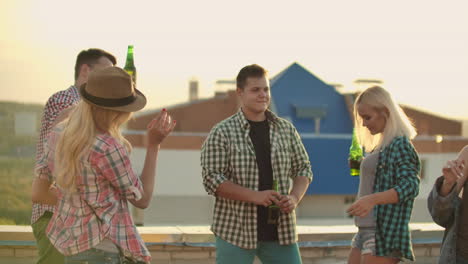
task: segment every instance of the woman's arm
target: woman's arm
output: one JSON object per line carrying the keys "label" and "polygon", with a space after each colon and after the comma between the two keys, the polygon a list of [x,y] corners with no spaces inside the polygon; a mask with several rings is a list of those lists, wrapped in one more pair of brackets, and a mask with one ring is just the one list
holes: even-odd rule
{"label": "woman's arm", "polygon": [[396,183],[392,188],[381,192],[377,192],[362,197],[350,206],[347,211],[349,214],[362,217],[367,215],[375,205],[386,204],[394,204],[415,198],[419,192],[419,181],[420,163],[416,152],[410,142],[406,138],[402,138],[395,142],[390,151],[394,158],[394,167],[396,168],[393,172],[392,177],[395,177]]}
{"label": "woman's arm", "polygon": [[369,195],[363,196],[352,204],[347,210],[348,214],[355,216],[364,217],[368,215],[375,205],[384,204],[391,204],[398,203],[398,194],[393,188],[383,192],[374,193]]}
{"label": "woman's arm", "polygon": [[466,181],[468,173],[468,167],[465,166],[465,164],[468,164],[468,146],[465,146],[458,155],[457,159],[449,161],[446,164],[443,168],[442,171],[444,178],[443,183],[440,190],[440,196],[447,196],[451,192],[452,188],[456,185],[456,193],[459,194]]}
{"label": "woman's arm", "polygon": [[465,146],[460,152],[456,160],[448,161],[442,170],[443,175],[437,179],[427,199],[428,209],[435,223],[446,228],[452,224],[453,220],[455,207],[456,205],[455,200],[460,198],[458,196],[466,181],[467,173],[467,169],[464,165],[468,160],[468,146]]}
{"label": "woman's arm", "polygon": [[427,199],[427,203],[429,212],[431,216],[435,223],[445,228],[451,225],[453,221],[455,207],[456,205],[455,200],[459,199],[454,187],[453,185],[449,193],[445,196],[440,195],[441,190],[443,183],[445,177],[441,176],[436,181]]}
{"label": "woman's arm", "polygon": [[140,178],[143,186],[143,190],[141,194],[141,199],[128,199],[135,206],[139,208],[144,209],[148,207],[150,203],[154,189],[156,172],[156,166],[159,149],[161,144],[167,136],[171,133],[177,123],[171,119],[171,117],[164,109],[159,115],[148,124],[147,129],[147,135],[148,143],[144,166]]}

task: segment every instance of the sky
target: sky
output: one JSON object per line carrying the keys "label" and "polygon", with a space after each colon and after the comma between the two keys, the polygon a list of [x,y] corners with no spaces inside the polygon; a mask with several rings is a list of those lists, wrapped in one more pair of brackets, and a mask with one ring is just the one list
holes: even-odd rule
{"label": "sky", "polygon": [[468,1],[398,0],[391,1],[363,0],[346,1],[326,0],[283,1],[223,0],[152,1],[86,0],[75,1],[61,0],[1,0],[0,5],[0,100],[44,104],[51,94],[69,87],[73,82],[73,72],[76,56],[81,50],[93,47],[105,49],[116,56],[120,67],[124,67],[127,45],[134,44],[138,87],[148,98],[147,110],[185,102],[188,98],[188,81],[193,78],[199,79],[201,98],[211,97],[217,89],[215,82],[220,79],[233,79],[243,66],[254,63],[262,65],[274,76],[296,61],[325,82],[342,84],[345,90],[356,90],[355,79],[379,79],[400,103],[411,106],[449,118],[468,119],[468,8]]}

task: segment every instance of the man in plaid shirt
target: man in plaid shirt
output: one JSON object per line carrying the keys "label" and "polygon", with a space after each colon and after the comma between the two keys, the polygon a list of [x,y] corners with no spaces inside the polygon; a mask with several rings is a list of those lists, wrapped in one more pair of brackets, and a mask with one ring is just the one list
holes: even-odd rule
{"label": "man in plaid shirt", "polygon": [[[266,71],[256,64],[243,67],[237,77],[237,91],[241,104],[241,109],[234,115],[218,123],[212,130],[202,147],[201,160],[203,183],[207,193],[216,197],[212,230],[216,237],[217,263],[253,263],[254,257],[258,256],[264,264],[273,263],[301,263],[297,240],[294,210],[302,198],[312,178],[311,166],[308,155],[296,130],[290,122],[278,117],[267,109],[270,103],[270,89]],[[269,208],[274,204],[278,206],[280,210],[277,222],[272,224],[269,220],[273,210]],[[277,185],[277,191],[272,189]]]}
{"label": "man in plaid shirt", "polygon": [[[36,164],[40,161],[44,153],[44,144],[53,126],[66,116],[70,109],[79,102],[80,98],[78,89],[82,84],[87,82],[89,73],[93,70],[112,66],[116,64],[116,59],[112,54],[100,49],[88,49],[80,52],[77,57],[75,67],[75,83],[67,89],[58,92],[52,95],[48,100],[45,106],[41,124],[40,137],[36,147]],[[40,194],[47,191],[51,183],[49,181],[36,177],[33,182],[32,195],[32,214],[31,223],[34,235],[37,243],[39,254],[38,264],[41,263],[53,264],[58,263],[64,263],[64,257],[52,245],[46,235],[45,231],[54,211],[56,200],[52,199],[47,204],[41,203]]]}

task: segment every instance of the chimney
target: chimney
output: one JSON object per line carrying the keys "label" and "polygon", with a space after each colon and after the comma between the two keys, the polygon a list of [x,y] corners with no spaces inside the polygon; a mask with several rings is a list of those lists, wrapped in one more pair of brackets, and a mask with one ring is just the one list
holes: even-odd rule
{"label": "chimney", "polygon": [[189,102],[196,101],[194,100],[198,100],[198,80],[194,78],[192,78],[189,82]]}

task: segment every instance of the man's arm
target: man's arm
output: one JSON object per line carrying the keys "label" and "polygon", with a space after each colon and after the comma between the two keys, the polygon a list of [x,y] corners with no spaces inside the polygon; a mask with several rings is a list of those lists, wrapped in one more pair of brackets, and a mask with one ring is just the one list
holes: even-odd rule
{"label": "man's arm", "polygon": [[57,116],[51,125],[51,129],[59,123],[68,118],[73,110],[74,110],[76,106],[74,105],[63,109]]}
{"label": "man's arm", "polygon": [[298,176],[294,178],[293,182],[293,186],[289,195],[286,196],[282,196],[281,199],[278,204],[283,212],[288,213],[292,212],[298,205],[299,203],[302,199],[309,185],[309,178],[305,176]]}
{"label": "man's arm", "polygon": [[56,205],[57,201],[57,196],[55,188],[51,188],[51,185],[50,181],[42,179],[43,178],[38,177],[34,177],[32,187],[32,202],[37,203],[43,204]]}
{"label": "man's arm", "polygon": [[[40,134],[46,137],[53,128],[56,125],[63,120],[68,117],[71,111],[74,107],[69,97],[64,96],[63,93],[56,93],[49,98],[44,108]],[[56,188],[50,189],[51,181],[47,180],[48,176],[46,175],[40,175],[40,173],[33,178],[31,199],[33,203],[37,203],[55,205],[57,201]],[[36,168],[40,162],[46,162],[46,159],[42,160],[36,160]],[[38,149],[45,150],[43,144],[38,144]],[[46,144],[44,137],[39,140],[44,140],[44,144]],[[43,157],[36,157],[36,159],[43,159]]]}
{"label": "man's arm", "polygon": [[272,190],[256,191],[243,187],[230,181],[225,181],[219,185],[214,195],[221,197],[233,200],[243,201],[244,202],[253,203],[257,205],[269,206],[273,203],[278,204],[281,196],[278,192]]}
{"label": "man's arm", "polygon": [[289,195],[282,196],[280,201],[278,205],[280,206],[282,211],[286,213],[292,212],[298,205],[302,199],[313,177],[309,157],[300,137],[296,129],[292,126],[291,149],[291,169],[292,173],[293,185],[291,191]]}

